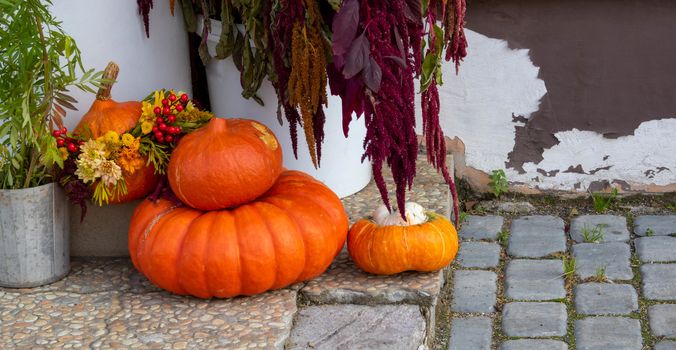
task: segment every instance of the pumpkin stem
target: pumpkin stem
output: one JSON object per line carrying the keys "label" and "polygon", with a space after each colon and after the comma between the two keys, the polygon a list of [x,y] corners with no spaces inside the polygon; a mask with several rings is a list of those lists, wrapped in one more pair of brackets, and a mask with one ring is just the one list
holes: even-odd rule
{"label": "pumpkin stem", "polygon": [[119,72],[119,66],[113,62],[109,62],[101,78],[108,81],[104,82],[98,91],[96,96],[97,100],[107,100],[111,99],[111,93],[112,87],[116,80],[118,76]]}
{"label": "pumpkin stem", "polygon": [[217,132],[223,132],[227,127],[227,123],[225,119],[221,118],[212,118],[209,122],[207,127],[210,131]]}

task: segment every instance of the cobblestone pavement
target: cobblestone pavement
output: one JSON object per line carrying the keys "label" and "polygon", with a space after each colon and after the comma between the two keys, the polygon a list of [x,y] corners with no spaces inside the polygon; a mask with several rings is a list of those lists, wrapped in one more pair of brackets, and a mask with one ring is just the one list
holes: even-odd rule
{"label": "cobblestone pavement", "polygon": [[602,215],[586,215],[574,217],[568,229],[562,218],[538,215],[517,217],[510,222],[498,216],[468,216],[461,232],[461,248],[454,267],[451,309],[452,313],[449,349],[549,350],[554,349],[605,350],[676,349],[676,215],[657,216],[651,215],[638,216],[630,228],[624,216]]}

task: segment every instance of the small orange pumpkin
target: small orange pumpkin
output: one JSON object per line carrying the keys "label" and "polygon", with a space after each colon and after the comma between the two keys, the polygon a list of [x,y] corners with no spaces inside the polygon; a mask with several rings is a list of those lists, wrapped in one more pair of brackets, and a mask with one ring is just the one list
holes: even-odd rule
{"label": "small orange pumpkin", "polygon": [[[114,62],[110,62],[104,72],[103,77],[112,81],[103,85],[99,90],[93,103],[89,110],[82,118],[76,127],[75,132],[83,136],[97,138],[109,131],[114,131],[120,135],[134,128],[142,113],[142,103],[137,101],[119,102],[112,100],[111,95],[112,86],[119,73],[119,67]],[[125,173],[123,174],[127,187],[127,193],[119,196],[113,196],[108,202],[112,204],[121,203],[145,197],[157,186],[160,177],[155,174],[155,168],[151,165],[143,167],[132,174]]]}
{"label": "small orange pumpkin", "polygon": [[171,188],[182,202],[194,208],[204,210],[215,210],[234,207],[254,200],[271,188],[282,171],[282,150],[274,134],[264,125],[252,120],[240,119],[226,119],[214,118],[207,125],[184,137],[173,151],[168,170],[168,177]]}
{"label": "small orange pumpkin", "polygon": [[[397,212],[383,216],[381,210],[377,210],[373,217],[379,222],[365,219],[356,222],[350,229],[348,235],[348,250],[353,261],[361,269],[372,274],[389,275],[411,270],[424,272],[435,271],[447,266],[456,256],[458,249],[458,239],[456,230],[450,221],[443,216],[430,212],[423,212],[424,218],[422,223],[417,223],[411,216],[404,223]],[[407,205],[407,216],[415,214],[415,210]],[[396,223],[391,225],[380,223]]]}
{"label": "small orange pumpkin", "polygon": [[142,113],[142,103],[137,101],[119,102],[114,101],[111,97],[111,91],[114,83],[119,73],[119,67],[114,62],[110,62],[104,72],[103,77],[112,81],[103,85],[99,90],[93,103],[89,110],[82,118],[74,130],[81,135],[92,138],[97,138],[104,135],[107,131],[114,131],[120,135],[134,128]]}
{"label": "small orange pumpkin", "polygon": [[205,212],[182,206],[177,206],[165,199],[155,203],[147,199],[137,207],[132,217],[129,232],[129,250],[133,265],[157,286],[181,295],[187,294],[203,298],[216,297],[223,298],[241,295],[252,295],[314,278],[325,271],[343,246],[347,235],[348,221],[341,201],[332,191],[309,175],[296,171],[286,171],[280,175],[274,186],[256,201],[228,210]]}

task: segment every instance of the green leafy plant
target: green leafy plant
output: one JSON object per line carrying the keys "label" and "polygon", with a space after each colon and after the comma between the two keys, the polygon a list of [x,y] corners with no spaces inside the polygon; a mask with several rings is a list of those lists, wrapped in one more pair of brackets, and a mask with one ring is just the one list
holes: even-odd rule
{"label": "green leafy plant", "polygon": [[603,282],[607,281],[606,272],[606,267],[604,266],[597,268],[595,273],[594,280],[598,282]]}
{"label": "green leafy plant", "polygon": [[618,194],[618,191],[616,187],[614,187],[609,194],[597,192],[598,193],[592,193],[591,196],[594,208],[597,213],[603,213],[607,211],[613,201],[615,201]]}
{"label": "green leafy plant", "polygon": [[501,194],[508,191],[509,184],[504,170],[500,169],[501,170],[493,170],[489,177],[490,181],[489,182],[489,186],[492,192],[496,198],[499,198]]}
{"label": "green leafy plant", "polygon": [[465,212],[460,212],[459,217],[459,223],[461,224],[465,222],[468,216],[469,215]]}
{"label": "green leafy plant", "polygon": [[507,246],[509,239],[510,234],[509,231],[505,230],[503,230],[498,233],[497,238],[498,242],[503,246]]}
{"label": "green leafy plant", "polygon": [[[0,100],[0,174],[0,189],[17,189],[38,186],[53,181],[54,165],[63,166],[63,159],[51,134],[51,130],[58,129],[64,131],[62,119],[66,114],[66,109],[74,110],[75,99],[68,95],[68,87],[73,86],[92,93],[101,83],[100,74],[83,68],[78,48],[74,40],[62,31],[58,21],[48,12],[49,0],[0,0]],[[76,77],[81,72],[81,78]]]}
{"label": "green leafy plant", "polygon": [[669,204],[665,207],[668,209],[673,212],[676,212],[676,202]]}
{"label": "green leafy plant", "polygon": [[572,278],[574,275],[577,269],[577,265],[576,260],[575,258],[569,258],[564,256],[562,259],[563,264],[564,268],[564,273],[563,275],[567,278]]}
{"label": "green leafy plant", "polygon": [[582,237],[585,243],[599,243],[604,239],[605,233],[604,231],[605,225],[600,224],[589,230],[589,227],[585,225],[581,231]]}
{"label": "green leafy plant", "polygon": [[646,229],[645,234],[646,236],[650,237],[655,235],[655,233],[651,228],[647,228],[649,229]]}

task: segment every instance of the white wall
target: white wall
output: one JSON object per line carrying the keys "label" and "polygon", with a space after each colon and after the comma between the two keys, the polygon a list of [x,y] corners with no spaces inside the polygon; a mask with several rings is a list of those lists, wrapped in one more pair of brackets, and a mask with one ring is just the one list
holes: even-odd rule
{"label": "white wall", "polygon": [[[52,12],[57,20],[62,21],[62,29],[75,39],[81,51],[83,63],[86,69],[92,68],[103,71],[109,61],[115,61],[120,67],[120,74],[112,92],[113,99],[117,101],[141,100],[154,90],[165,88],[173,88],[191,93],[191,82],[187,34],[179,4],[175,9],[175,16],[170,16],[169,1],[154,1],[155,5],[150,14],[150,39],[146,35],[136,1],[84,0],[57,0],[53,2]],[[69,111],[64,124],[71,129],[75,126],[94,100],[95,96],[73,87],[71,93],[78,101],[78,111]]]}

